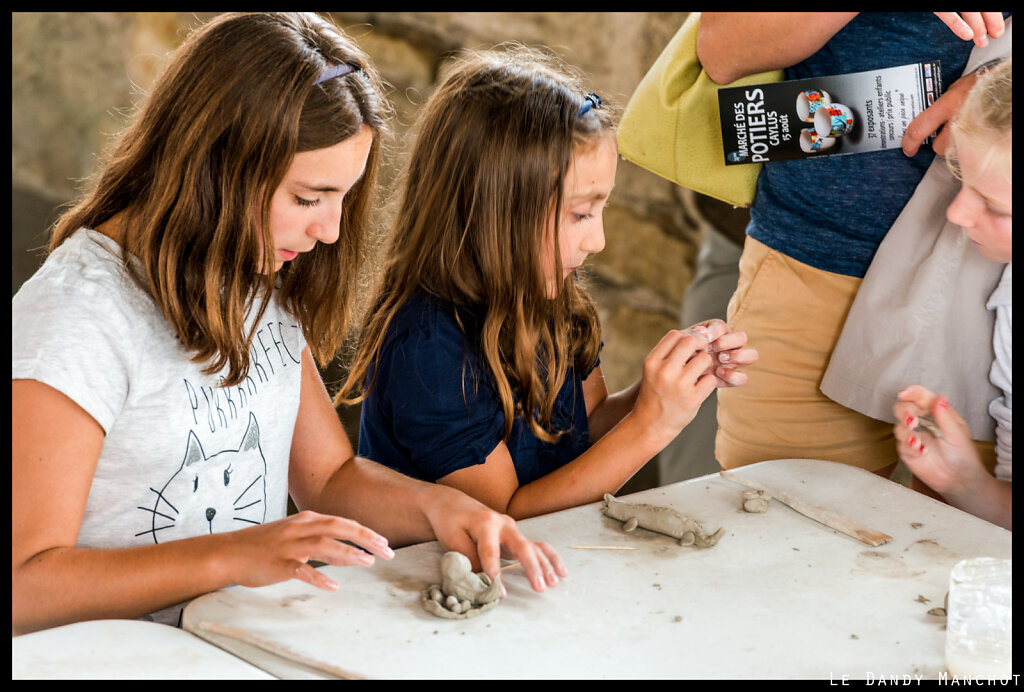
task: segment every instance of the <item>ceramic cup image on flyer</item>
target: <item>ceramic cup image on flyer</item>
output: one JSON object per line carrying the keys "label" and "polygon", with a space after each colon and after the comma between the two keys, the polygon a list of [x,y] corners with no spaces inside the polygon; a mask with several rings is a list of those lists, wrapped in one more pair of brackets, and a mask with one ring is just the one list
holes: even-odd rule
{"label": "ceramic cup image on flyer", "polygon": [[799,93],[796,100],[796,111],[799,118],[805,122],[814,122],[814,115],[821,105],[831,105],[831,98],[827,91],[813,90],[808,90]]}
{"label": "ceramic cup image on flyer", "polygon": [[852,112],[847,106],[837,103],[833,103],[826,106],[819,107],[815,113],[814,118],[815,129],[819,137],[838,137],[843,136],[851,132],[854,126],[854,117]]}
{"label": "ceramic cup image on flyer", "polygon": [[829,137],[820,137],[816,131],[811,129],[802,129],[800,136],[800,146],[802,151],[806,153],[814,153],[826,150],[832,147],[836,142],[835,138]]}

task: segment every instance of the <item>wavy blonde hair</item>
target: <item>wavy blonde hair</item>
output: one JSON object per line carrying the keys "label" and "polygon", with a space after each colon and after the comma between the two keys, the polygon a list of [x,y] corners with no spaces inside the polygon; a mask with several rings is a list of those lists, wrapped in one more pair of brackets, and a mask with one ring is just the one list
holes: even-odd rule
{"label": "wavy blonde hair", "polygon": [[[315,13],[230,13],[219,16],[189,34],[95,175],[82,199],[56,221],[50,245],[51,253],[80,227],[94,228],[119,214],[123,266],[152,299],[196,362],[206,362],[206,375],[228,368],[225,386],[243,382],[250,364],[250,345],[273,293],[275,282],[279,282],[279,301],[299,321],[314,356],[322,366],[334,356],[347,333],[361,242],[367,230],[381,154],[381,139],[388,131],[390,112],[381,81],[366,56],[338,27]],[[329,147],[357,133],[364,123],[375,132],[364,175],[344,198],[338,242],[321,244],[274,272],[273,244],[268,221],[271,198],[287,172],[296,153]],[[326,68],[343,63],[354,64],[358,71],[314,85]],[[244,323],[255,305],[255,317],[247,333]]]}
{"label": "wavy blonde hair", "polygon": [[974,84],[951,125],[951,143],[945,158],[956,176],[961,177],[957,161],[957,148],[964,146],[982,147],[983,154],[980,158],[979,171],[994,169],[1003,174],[1008,182],[1012,182],[1012,59],[1007,59],[982,73]]}
{"label": "wavy blonde hair", "polygon": [[[582,80],[574,70],[550,54],[515,44],[504,44],[491,51],[469,51],[459,55],[421,113],[384,266],[360,334],[360,339],[347,381],[334,402],[355,403],[363,399],[377,381],[376,360],[395,314],[418,291],[451,303],[456,322],[477,349],[493,378],[504,414],[504,440],[508,439],[515,417],[523,415],[535,436],[553,442],[560,432],[549,430],[554,401],[571,367],[578,372],[593,367],[600,350],[600,329],[596,307],[582,284],[572,275],[562,282],[554,299],[549,296],[542,260],[549,217],[560,218],[566,176],[574,155],[614,132],[613,114],[607,106],[578,117],[585,95]],[[465,308],[482,317],[479,332],[468,335],[456,309]],[[557,223],[554,232],[556,275],[561,276]]]}

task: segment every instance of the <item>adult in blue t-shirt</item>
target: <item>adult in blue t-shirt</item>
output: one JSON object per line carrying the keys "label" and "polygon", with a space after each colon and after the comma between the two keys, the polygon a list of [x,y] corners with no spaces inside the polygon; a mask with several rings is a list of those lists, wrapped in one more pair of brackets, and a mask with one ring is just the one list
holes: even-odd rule
{"label": "adult in blue t-shirt", "polygon": [[[739,283],[728,308],[730,328],[745,331],[761,355],[744,388],[720,392],[716,457],[724,469],[776,458],[814,458],[856,465],[889,476],[898,460],[891,423],[875,420],[830,401],[818,386],[861,281],[881,241],[913,193],[935,155],[928,145],[909,155],[900,150],[766,163],[760,175],[740,267]],[[760,71],[785,67],[785,80],[859,72],[933,60],[940,60],[942,82],[947,87],[960,79],[974,44],[954,32],[953,18],[941,18],[934,13],[702,13],[697,52],[708,75],[721,85]]]}

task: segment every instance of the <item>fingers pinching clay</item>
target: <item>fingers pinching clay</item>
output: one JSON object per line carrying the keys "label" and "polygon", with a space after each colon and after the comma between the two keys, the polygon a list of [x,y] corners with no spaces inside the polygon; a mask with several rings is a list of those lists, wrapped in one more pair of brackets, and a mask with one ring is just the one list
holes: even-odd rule
{"label": "fingers pinching clay", "polygon": [[929,433],[937,439],[941,439],[943,436],[941,431],[933,417],[929,414],[923,414],[917,417],[917,427]]}
{"label": "fingers pinching clay", "polygon": [[445,554],[441,559],[442,584],[429,586],[421,595],[421,602],[424,608],[433,615],[448,619],[463,619],[474,617],[498,604],[501,593],[501,581],[493,580],[484,573],[474,573],[468,558],[460,553],[452,551]]}

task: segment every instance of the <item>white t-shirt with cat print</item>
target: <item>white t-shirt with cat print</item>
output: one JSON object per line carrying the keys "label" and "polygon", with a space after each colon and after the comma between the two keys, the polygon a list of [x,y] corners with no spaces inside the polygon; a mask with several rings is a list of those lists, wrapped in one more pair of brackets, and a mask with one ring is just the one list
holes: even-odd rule
{"label": "white t-shirt with cat print", "polygon": [[[194,363],[150,298],[124,273],[118,244],[103,234],[82,228],[55,250],[12,300],[12,379],[36,379],[62,392],[92,416],[106,433],[76,545],[93,548],[131,547],[244,528],[286,517],[289,455],[300,397],[301,354],[306,343],[298,323],[273,300],[264,314],[250,350],[251,366],[243,384],[221,388],[222,375],[203,375],[204,363]],[[150,615],[157,621],[178,626],[183,603]]]}

